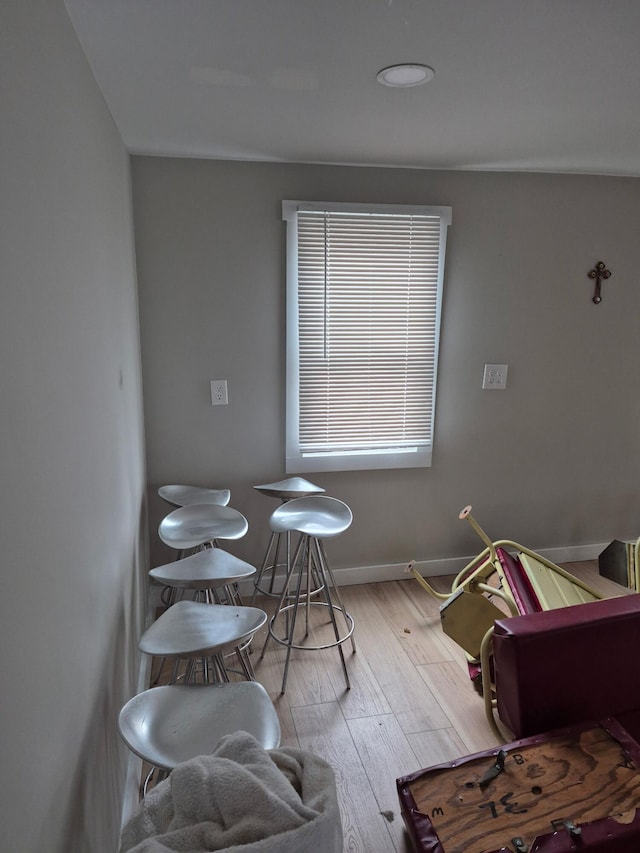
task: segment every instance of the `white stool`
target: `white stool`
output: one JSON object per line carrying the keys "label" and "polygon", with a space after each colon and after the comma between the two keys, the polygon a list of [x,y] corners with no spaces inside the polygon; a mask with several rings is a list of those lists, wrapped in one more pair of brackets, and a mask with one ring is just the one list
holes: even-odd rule
{"label": "white stool", "polygon": [[[224,658],[226,653],[235,652],[241,667],[241,673],[248,681],[256,678],[246,650],[247,643],[265,623],[268,615],[262,610],[252,607],[213,604],[184,600],[176,603],[159,616],[145,631],[139,641],[139,651],[155,657],[175,660],[172,683],[183,677],[185,684],[197,680],[197,663],[201,663],[202,679],[205,683],[230,681]],[[186,672],[180,676],[180,667],[186,660]]]}
{"label": "white stool", "polygon": [[[118,722],[119,733],[130,750],[158,770],[160,778],[166,777],[176,765],[197,756],[211,753],[221,738],[236,731],[245,731],[254,736],[264,749],[269,750],[279,747],[281,733],[277,713],[264,687],[256,681],[212,685],[168,685],[149,689],[131,698],[120,711]],[[147,776],[144,788],[145,793],[152,773]]]}
{"label": "white stool", "polygon": [[[287,549],[290,548],[290,532],[280,533],[272,530],[262,564],[255,578],[254,585],[254,591],[251,603],[255,602],[255,598],[258,593],[271,596],[280,594],[274,592],[274,584],[278,567],[287,565],[279,562],[283,538]],[[295,498],[324,493],[324,489],[301,477],[293,477],[276,482],[254,486],[254,489],[267,496],[279,498],[283,504]],[[265,581],[267,575],[269,579],[268,588],[260,585]]]}
{"label": "white stool", "polygon": [[195,503],[200,504],[211,504],[224,506],[228,505],[230,498],[230,490],[226,489],[218,490],[187,485],[166,485],[158,488],[158,495],[169,504],[179,507],[190,505]]}
{"label": "white stool", "polygon": [[[269,631],[262,650],[262,656],[271,637],[287,649],[281,692],[285,692],[291,652],[293,648],[303,650],[317,650],[338,647],[347,688],[351,687],[341,644],[351,638],[352,650],[356,651],[353,637],[354,621],[343,605],[329,565],[323,543],[324,538],[334,537],[345,531],[352,524],[352,512],[345,503],[335,498],[320,495],[293,499],[281,505],[272,515],[270,521],[271,529],[277,533],[297,532],[301,534],[293,555],[288,550],[287,573],[276,611],[269,623]],[[325,608],[332,630],[329,640],[314,642],[310,637],[310,616],[312,608]],[[296,623],[300,607],[305,610],[304,635],[296,634]]]}

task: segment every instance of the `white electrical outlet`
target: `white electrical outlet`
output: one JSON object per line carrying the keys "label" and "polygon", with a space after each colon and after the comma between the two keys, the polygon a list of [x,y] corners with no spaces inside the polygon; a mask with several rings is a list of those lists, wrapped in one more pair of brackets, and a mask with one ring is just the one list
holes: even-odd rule
{"label": "white electrical outlet", "polygon": [[211,405],[228,405],[228,399],[227,380],[211,380],[210,384],[211,386]]}
{"label": "white electrical outlet", "polygon": [[508,366],[507,364],[485,364],[484,369],[482,385],[482,389],[487,389],[502,390],[506,389]]}

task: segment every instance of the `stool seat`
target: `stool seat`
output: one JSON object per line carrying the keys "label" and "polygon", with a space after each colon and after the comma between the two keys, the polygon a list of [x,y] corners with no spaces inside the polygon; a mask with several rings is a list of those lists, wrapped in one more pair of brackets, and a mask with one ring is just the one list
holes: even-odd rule
{"label": "stool seat", "polygon": [[273,531],[278,532],[296,531],[313,537],[324,538],[335,536],[343,532],[351,525],[353,518],[350,508],[343,502],[331,497],[319,495],[295,499],[283,504],[272,513],[270,524]]}
{"label": "stool seat", "polygon": [[263,610],[252,607],[212,604],[185,600],[172,605],[146,629],[139,642],[140,651],[151,656],[174,658],[192,658],[200,656],[214,656],[228,649],[237,647],[249,638],[265,624],[267,616]]}
{"label": "stool seat", "polygon": [[227,734],[242,730],[252,734],[265,750],[274,749],[280,745],[280,729],[277,713],[264,687],[255,681],[212,685],[169,685],[152,688],[133,697],[120,711],[118,723],[120,735],[129,748],[142,759],[159,768],[170,771],[178,764],[200,755],[211,753],[220,739]]}
{"label": "stool seat", "polygon": [[167,502],[178,507],[190,505],[195,503],[200,504],[211,504],[225,506],[229,504],[231,492],[227,489],[217,490],[201,487],[186,485],[166,485],[158,488],[158,495]]}
{"label": "stool seat", "polygon": [[190,556],[154,568],[149,571],[150,577],[167,586],[188,589],[202,590],[225,586],[250,578],[256,571],[255,567],[220,548],[213,548],[197,552]]}
{"label": "stool seat", "polygon": [[312,494],[320,493],[324,493],[325,489],[316,485],[305,479],[300,477],[291,477],[277,482],[254,486],[254,489],[266,495],[284,500],[288,500]]}
{"label": "stool seat", "polygon": [[211,504],[192,504],[174,510],[163,519],[159,526],[158,532],[161,539],[166,545],[182,551],[202,546],[217,539],[235,540],[244,536],[248,529],[247,519],[238,511],[230,507]]}

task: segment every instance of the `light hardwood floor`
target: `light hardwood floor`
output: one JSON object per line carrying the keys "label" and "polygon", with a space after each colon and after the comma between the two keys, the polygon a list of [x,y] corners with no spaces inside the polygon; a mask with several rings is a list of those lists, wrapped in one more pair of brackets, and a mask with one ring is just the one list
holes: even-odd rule
{"label": "light hardwood floor", "polygon": [[[412,849],[400,814],[395,785],[396,778],[430,766],[495,746],[499,743],[485,719],[482,700],[471,684],[463,651],[441,631],[437,601],[428,595],[414,579],[396,581],[343,587],[339,590],[347,610],[354,616],[357,652],[352,655],[350,643],[343,644],[352,687],[347,691],[337,650],[293,651],[285,695],[280,692],[286,649],[271,640],[262,659],[260,655],[267,632],[265,627],[252,642],[252,659],[257,679],[266,687],[278,712],[282,730],[281,746],[296,746],[324,757],[335,771],[344,835],[344,853],[409,853]],[[599,576],[596,561],[565,564],[568,569],[606,596],[629,592]],[[436,590],[449,591],[453,577],[429,579]],[[263,596],[254,603],[272,613],[273,600]]]}
{"label": "light hardwood floor", "polygon": [[[343,824],[345,853],[408,853],[411,849],[400,814],[395,785],[396,777],[499,744],[484,717],[483,703],[470,682],[464,652],[441,631],[437,604],[414,580],[404,580],[345,587],[340,589],[346,608],[355,618],[356,655],[347,641],[344,646],[352,687],[347,692],[337,650],[293,652],[286,694],[279,694],[285,650],[271,641],[262,660],[258,659],[266,631],[255,638],[253,658],[257,678],[268,690],[277,709],[282,729],[282,744],[308,749],[325,758],[335,771]],[[596,561],[566,564],[566,568],[606,595],[618,595],[627,591],[599,577]],[[450,589],[451,577],[430,580],[441,591]],[[269,602],[255,602],[268,611]]]}

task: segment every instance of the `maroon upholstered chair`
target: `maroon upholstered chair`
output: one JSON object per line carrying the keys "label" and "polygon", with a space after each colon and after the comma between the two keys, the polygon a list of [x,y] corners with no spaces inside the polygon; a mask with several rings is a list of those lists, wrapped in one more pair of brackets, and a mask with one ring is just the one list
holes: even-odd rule
{"label": "maroon upholstered chair", "polygon": [[494,724],[493,711],[486,695],[487,688],[495,697],[495,710],[500,721],[518,738],[585,721],[625,715],[630,720],[640,717],[640,694],[640,670],[636,656],[640,650],[640,593],[501,619],[495,621],[491,646],[493,684],[483,677],[486,706]]}

